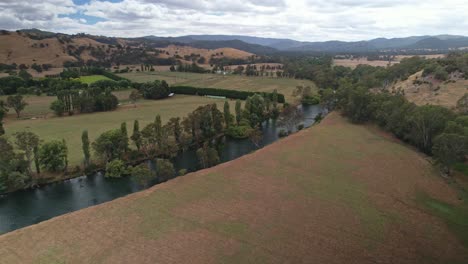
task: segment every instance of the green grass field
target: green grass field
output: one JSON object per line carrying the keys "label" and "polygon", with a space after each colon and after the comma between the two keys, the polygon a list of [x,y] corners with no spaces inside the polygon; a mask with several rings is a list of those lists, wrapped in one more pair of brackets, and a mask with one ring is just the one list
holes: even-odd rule
{"label": "green grass field", "polygon": [[251,91],[272,92],[275,88],[280,93],[284,94],[287,102],[293,102],[298,99],[291,95],[297,86],[311,86],[315,92],[317,89],[313,81],[296,79],[282,78],[252,77],[234,75],[204,74],[172,72],[135,72],[131,73],[119,74],[119,76],[124,77],[136,82],[146,82],[156,80],[165,80],[171,85],[188,85],[197,87],[218,88]]}
{"label": "green grass field", "polygon": [[88,84],[88,85],[100,80],[111,80],[111,79],[105,76],[101,75],[91,75],[89,76],[82,76],[78,79],[82,82]]}
{"label": "green grass field", "polygon": [[[160,114],[163,122],[168,121],[172,117],[184,117],[190,112],[196,109],[198,106],[216,102],[220,110],[222,109],[224,101],[204,97],[178,95],[167,99],[154,101],[150,100],[142,100],[138,102],[136,109],[133,105],[127,104],[121,105],[116,111],[87,114],[81,114],[72,116],[56,117],[47,110],[50,101],[55,100],[55,97],[36,97],[32,96],[27,99],[30,104],[26,109],[29,116],[35,116],[40,118],[34,119],[17,120],[11,112],[5,123],[5,129],[9,137],[14,133],[20,131],[31,131],[39,135],[41,139],[46,141],[54,139],[66,139],[69,150],[69,159],[71,167],[82,163],[81,134],[84,129],[88,129],[91,142],[104,131],[120,127],[121,122],[127,122],[127,128],[130,134],[132,132],[134,120],[139,120],[141,129],[149,122],[153,122],[156,115]],[[114,93],[120,100],[125,101],[128,97],[129,91],[119,91]],[[46,115],[39,115],[35,112],[37,109],[41,113],[50,113]],[[234,105],[230,108],[234,111]],[[234,100],[230,102],[234,104]]]}
{"label": "green grass field", "polygon": [[178,178],[144,191],[100,205],[55,218],[45,222],[0,236],[0,253],[4,263],[242,263],[434,263],[465,263],[468,258],[468,245],[464,244],[468,219],[467,201],[459,200],[459,193],[440,177],[425,157],[373,127],[352,124],[336,113],[331,113],[318,125],[290,136],[251,154],[227,163]]}

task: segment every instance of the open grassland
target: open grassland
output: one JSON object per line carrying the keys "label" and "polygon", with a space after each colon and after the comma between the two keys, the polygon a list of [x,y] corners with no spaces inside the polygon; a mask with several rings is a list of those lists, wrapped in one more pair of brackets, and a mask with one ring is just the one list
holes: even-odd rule
{"label": "open grassland", "polygon": [[[177,95],[168,99],[152,101],[153,100],[142,100],[137,103],[136,107],[132,104],[123,104],[115,111],[59,117],[55,117],[50,113],[44,118],[17,120],[11,114],[6,121],[5,128],[9,137],[14,133],[20,131],[31,131],[39,135],[41,139],[46,141],[54,139],[66,139],[69,150],[69,161],[71,166],[80,165],[83,158],[81,143],[81,134],[83,130],[88,129],[91,141],[107,130],[119,128],[122,122],[127,122],[127,129],[131,135],[133,128],[133,124],[134,120],[139,120],[141,129],[150,122],[153,122],[157,114],[161,115],[162,121],[166,122],[172,117],[183,117],[194,110],[199,106],[211,103],[218,103],[218,109],[223,110],[224,100],[210,99],[205,97]],[[55,97],[28,97],[28,102],[31,102],[31,109],[41,109],[46,111],[49,104],[48,99],[55,100]],[[119,99],[124,100],[128,97],[129,91],[114,92]],[[231,101],[231,111],[234,111],[234,101]],[[33,104],[34,100],[38,100],[39,104]]]}
{"label": "open grassland", "polygon": [[111,79],[105,76],[101,75],[91,75],[87,76],[82,76],[78,79],[83,83],[89,84],[88,85],[100,80],[111,80]]}
{"label": "open grassland", "polygon": [[0,236],[0,253],[4,263],[286,263],[466,263],[468,256],[466,224],[468,220],[466,202],[458,199],[458,193],[438,176],[424,157],[374,128],[352,125],[336,113],[332,113],[319,125],[293,135],[254,153],[216,167],[180,177],[142,192],[63,216]]}
{"label": "open grassland", "polygon": [[316,86],[312,81],[286,78],[252,77],[233,75],[209,74],[186,73],[174,72],[134,72],[132,73],[118,74],[122,77],[124,77],[136,82],[146,82],[156,80],[165,80],[171,85],[187,85],[196,87],[219,88],[259,92],[272,92],[275,88],[280,93],[284,94],[287,102],[293,102],[298,99],[291,95],[297,86],[309,86],[313,88],[313,92],[317,90]]}
{"label": "open grassland", "polygon": [[[54,116],[50,106],[53,101],[57,100],[57,96],[48,96],[24,95],[25,100],[28,104],[25,108],[21,113],[20,119],[41,118],[49,118]],[[129,90],[124,90],[118,91],[111,92],[122,102],[128,101],[128,98],[131,91]],[[16,121],[16,113],[11,108],[7,115],[7,123],[10,122]],[[0,96],[0,100],[6,101],[8,96]]]}

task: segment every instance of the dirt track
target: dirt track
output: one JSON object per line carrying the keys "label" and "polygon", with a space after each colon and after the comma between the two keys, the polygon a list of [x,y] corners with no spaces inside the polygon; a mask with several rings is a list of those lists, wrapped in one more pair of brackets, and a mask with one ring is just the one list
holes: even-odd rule
{"label": "dirt track", "polygon": [[430,214],[416,202],[416,195],[421,192],[451,204],[459,203],[455,192],[435,174],[425,158],[412,150],[364,126],[351,125],[336,113],[332,113],[319,125],[291,136],[252,154],[219,166],[181,177],[143,192],[53,219],[40,224],[0,236],[0,263],[251,263],[468,263],[468,252],[440,219]]}

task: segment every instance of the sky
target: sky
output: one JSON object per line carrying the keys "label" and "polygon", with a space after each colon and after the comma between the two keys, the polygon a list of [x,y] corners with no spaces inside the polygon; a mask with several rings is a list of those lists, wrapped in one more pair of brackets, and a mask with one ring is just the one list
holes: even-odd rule
{"label": "sky", "polygon": [[135,37],[151,35],[162,36],[176,36],[198,34],[219,34],[282,38],[287,38],[304,41],[342,40],[347,41],[365,40],[381,37],[403,37],[417,35],[434,35],[443,34],[468,35],[468,0],[291,0],[115,0],[0,0],[0,28],[10,30],[29,28],[38,28],[43,30],[73,34],[78,33],[122,37]]}

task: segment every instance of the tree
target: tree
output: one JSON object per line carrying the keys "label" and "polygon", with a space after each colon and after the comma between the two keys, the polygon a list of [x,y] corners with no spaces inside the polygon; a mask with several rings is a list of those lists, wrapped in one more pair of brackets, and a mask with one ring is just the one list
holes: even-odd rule
{"label": "tree", "polygon": [[19,71],[18,76],[24,80],[24,81],[28,81],[32,79],[32,75],[27,72],[27,71],[23,69]]}
{"label": "tree", "polygon": [[68,150],[66,144],[64,140],[60,141],[61,140],[53,140],[42,145],[39,150],[39,161],[42,167],[48,171],[55,172],[66,169],[68,161],[67,162]]}
{"label": "tree", "polygon": [[467,140],[465,136],[456,134],[443,133],[434,139],[434,144],[432,149],[434,156],[439,164],[444,168],[449,176],[451,172],[451,168],[455,164],[462,161],[467,153],[468,146],[467,145]]}
{"label": "tree", "polygon": [[62,116],[65,111],[65,105],[63,101],[59,100],[56,100],[51,103],[50,108],[57,116]]}
{"label": "tree", "polygon": [[28,167],[30,173],[31,171],[32,156],[34,152],[34,148],[38,147],[40,142],[40,141],[39,137],[35,134],[31,132],[27,131],[21,131],[23,132],[18,132],[14,134],[15,138],[15,144],[17,145],[18,149],[22,151],[24,154],[28,163]]}
{"label": "tree", "polygon": [[22,95],[11,95],[13,96],[8,96],[7,101],[7,106],[14,109],[17,115],[17,118],[21,117],[20,116],[21,111],[28,105],[24,99]]}
{"label": "tree", "polygon": [[145,99],[153,99],[153,100],[157,99],[161,99],[166,97],[169,95],[170,91],[168,84],[164,81],[161,81],[157,80],[155,81],[146,83],[142,85],[141,90],[142,94]]}
{"label": "tree", "polygon": [[297,107],[292,105],[287,105],[284,109],[278,121],[280,126],[284,126],[287,130],[290,134],[296,126],[297,127],[298,124],[303,121],[303,114],[302,110]]}
{"label": "tree", "polygon": [[335,107],[337,101],[336,92],[336,91],[330,88],[326,88],[328,89],[321,90],[321,99],[320,101],[321,105],[329,111],[333,110]]}
{"label": "tree", "polygon": [[136,103],[142,96],[140,92],[138,90],[134,89],[133,89],[130,94],[129,97],[130,102],[135,105],[133,106],[136,107]]}
{"label": "tree", "polygon": [[124,175],[128,173],[127,172],[125,164],[122,160],[118,159],[114,159],[106,164],[106,170],[105,177],[108,178],[119,178]]}
{"label": "tree", "polygon": [[211,107],[211,114],[213,122],[213,130],[218,134],[220,134],[222,132],[223,128],[223,121],[224,121],[223,117],[224,117],[222,113],[217,109],[217,105],[216,104],[212,104]]}
{"label": "tree", "polygon": [[225,101],[224,106],[224,121],[227,129],[231,124],[232,120],[232,116],[230,112],[230,107],[228,101]]}
{"label": "tree", "polygon": [[138,120],[135,120],[134,122],[133,133],[131,137],[131,139],[134,143],[138,150],[140,150],[142,142],[141,134],[139,130],[139,124]]}
{"label": "tree", "polygon": [[126,122],[124,122],[121,124],[121,128],[120,128],[122,136],[122,139],[120,143],[121,145],[121,149],[125,152],[127,152],[129,149],[129,142],[127,128]]}
{"label": "tree", "polygon": [[169,160],[165,159],[157,159],[156,162],[156,174],[160,181],[164,181],[168,180],[173,177],[174,177],[175,173],[175,170],[173,165]]}
{"label": "tree", "polygon": [[237,125],[239,125],[240,121],[242,118],[242,113],[241,102],[242,101],[238,100],[237,99],[235,107],[236,119]]}
{"label": "tree", "polygon": [[413,112],[408,118],[411,125],[411,129],[409,137],[412,142],[417,146],[424,152],[430,154],[432,149],[433,138],[439,134],[444,130],[446,125],[448,121],[454,119],[454,116],[452,112],[444,107],[431,105],[425,105],[416,108]]}
{"label": "tree", "polygon": [[0,100],[0,136],[1,136],[5,134],[5,131],[3,125],[3,119],[6,114],[8,111],[4,102],[5,101]]}
{"label": "tree", "polygon": [[119,129],[110,130],[105,132],[98,137],[92,144],[93,149],[98,157],[107,162],[111,160],[123,157],[125,151],[122,147],[121,141],[125,140],[121,130]]}
{"label": "tree", "polygon": [[85,167],[88,167],[90,163],[90,143],[87,130],[84,130],[82,133],[82,146],[84,157],[84,163]]}
{"label": "tree", "polygon": [[171,118],[168,123],[168,127],[173,131],[174,138],[178,145],[179,144],[181,143],[182,129],[180,122],[180,118],[178,117],[176,118]]}
{"label": "tree", "polygon": [[39,146],[35,146],[33,150],[34,157],[34,161],[37,174],[40,174],[40,169],[39,152]]}
{"label": "tree", "polygon": [[280,113],[278,107],[278,94],[276,89],[274,89],[272,96],[272,112],[271,114],[272,118],[276,120],[279,116]]}
{"label": "tree", "polygon": [[465,93],[457,102],[457,108],[460,113],[466,115],[468,115],[468,93]]}
{"label": "tree", "polygon": [[0,136],[0,192],[10,189],[15,189],[23,187],[29,178],[27,171],[27,164],[23,161],[23,156],[15,153],[12,145],[8,142],[6,138]]}
{"label": "tree", "polygon": [[202,168],[208,168],[216,165],[219,164],[220,160],[217,150],[215,148],[211,147],[206,143],[202,147],[197,150],[196,153],[199,163]]}
{"label": "tree", "polygon": [[154,126],[154,137],[159,148],[161,148],[163,137],[163,129],[162,125],[161,116],[158,114],[155,119]]}
{"label": "tree", "polygon": [[141,164],[130,169],[130,173],[132,177],[138,184],[142,186],[146,186],[155,178],[156,174],[147,167],[149,166],[144,163]]}

